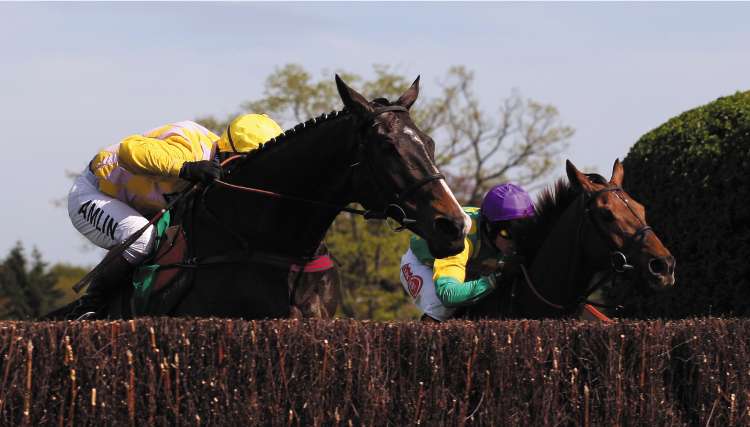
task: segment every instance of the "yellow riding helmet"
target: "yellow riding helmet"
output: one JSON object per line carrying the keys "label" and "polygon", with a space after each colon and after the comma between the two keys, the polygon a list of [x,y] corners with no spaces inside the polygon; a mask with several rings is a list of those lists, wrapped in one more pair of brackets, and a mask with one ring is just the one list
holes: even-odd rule
{"label": "yellow riding helmet", "polygon": [[273,120],[265,114],[244,114],[233,119],[218,141],[218,147],[220,151],[242,153],[251,151],[257,148],[261,144],[277,136],[283,132],[279,125]]}

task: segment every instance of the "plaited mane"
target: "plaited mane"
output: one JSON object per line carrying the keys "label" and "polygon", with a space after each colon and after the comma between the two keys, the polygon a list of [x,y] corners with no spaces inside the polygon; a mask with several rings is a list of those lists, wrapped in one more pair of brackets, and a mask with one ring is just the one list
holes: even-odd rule
{"label": "plaited mane", "polygon": [[253,160],[257,157],[261,156],[279,146],[292,137],[297,136],[309,130],[316,128],[321,125],[332,121],[335,119],[348,116],[346,109],[339,111],[333,111],[329,113],[325,113],[298,124],[291,128],[284,131],[279,135],[259,145],[259,147],[246,155],[242,163]]}
{"label": "plaited mane", "polygon": [[[335,119],[349,116],[349,112],[346,108],[339,111],[333,111],[329,113],[325,113],[298,124],[291,128],[284,131],[279,135],[259,145],[259,147],[246,155],[242,163],[264,155],[264,153],[271,151],[292,137],[297,136],[309,130],[316,128],[325,123],[331,122]],[[392,105],[390,101],[385,98],[377,98],[370,103],[376,106],[388,106]]]}

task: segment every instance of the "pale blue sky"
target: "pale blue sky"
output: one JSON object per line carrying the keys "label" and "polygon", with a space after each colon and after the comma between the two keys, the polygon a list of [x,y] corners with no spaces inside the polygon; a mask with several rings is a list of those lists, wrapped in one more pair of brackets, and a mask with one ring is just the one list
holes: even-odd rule
{"label": "pale blue sky", "polygon": [[738,90],[750,90],[750,26],[750,3],[182,3],[0,3],[0,121],[3,153],[0,180],[4,185],[3,217],[0,223],[0,257],[18,240],[38,247],[46,260],[94,264],[100,254],[84,252],[64,209],[52,207],[51,200],[65,196],[70,185],[64,171],[82,169],[98,148],[117,142],[120,138],[171,121],[212,114],[222,117],[237,111],[241,102],[261,96],[263,79],[277,67],[294,61],[317,74],[324,70],[344,69],[367,75],[374,63],[394,65],[399,72],[422,77],[424,95],[436,94],[436,83],[451,65],[462,64],[475,71],[477,90],[489,110],[515,87],[528,97],[557,106],[564,122],[577,129],[567,156],[580,165],[594,166],[608,174],[614,158],[623,157],[638,137],[676,114]]}

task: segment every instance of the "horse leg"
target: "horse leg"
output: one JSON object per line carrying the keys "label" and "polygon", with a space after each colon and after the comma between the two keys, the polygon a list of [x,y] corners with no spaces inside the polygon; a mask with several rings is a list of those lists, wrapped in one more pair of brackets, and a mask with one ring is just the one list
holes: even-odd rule
{"label": "horse leg", "polygon": [[319,293],[321,301],[321,308],[324,313],[324,318],[332,318],[335,314],[342,300],[341,283],[338,267],[334,267],[322,273],[319,284]]}
{"label": "horse leg", "polygon": [[290,298],[293,309],[293,317],[299,315],[306,318],[312,318],[331,319],[336,312],[341,300],[340,277],[335,267],[321,272],[301,273],[294,272],[290,273],[288,283],[290,291]]}
{"label": "horse leg", "polygon": [[291,305],[290,318],[324,318],[320,309],[320,300],[317,287],[320,273],[289,272],[288,281]]}
{"label": "horse leg", "polygon": [[116,291],[108,302],[105,313],[107,318],[112,319],[131,319],[135,317],[132,308],[132,297],[134,290],[132,285],[130,286],[124,286]]}

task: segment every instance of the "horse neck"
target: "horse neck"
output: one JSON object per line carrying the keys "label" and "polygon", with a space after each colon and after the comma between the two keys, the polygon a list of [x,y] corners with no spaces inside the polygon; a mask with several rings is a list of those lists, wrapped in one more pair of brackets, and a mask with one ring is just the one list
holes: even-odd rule
{"label": "horse neck", "polygon": [[[336,206],[344,206],[352,199],[351,167],[357,156],[357,145],[354,119],[347,115],[340,115],[284,136],[279,141],[270,143],[259,152],[251,154],[226,180],[231,183],[265,190],[289,196],[324,202]],[[319,206],[310,203],[286,200],[224,188],[214,188],[204,201],[224,224],[231,226],[236,233],[244,237],[253,248],[290,256],[311,255],[315,250],[340,209]]]}
{"label": "horse neck", "polygon": [[[529,273],[532,283],[541,295],[549,301],[556,304],[566,306],[576,301],[585,291],[587,285],[595,271],[588,263],[584,262],[584,251],[582,246],[585,241],[583,234],[587,226],[585,222],[583,200],[580,196],[566,209],[537,253],[531,266]],[[519,292],[519,305],[521,309],[522,315],[532,317],[559,317],[569,313],[551,307],[539,299],[526,285],[522,285],[523,292]]]}

